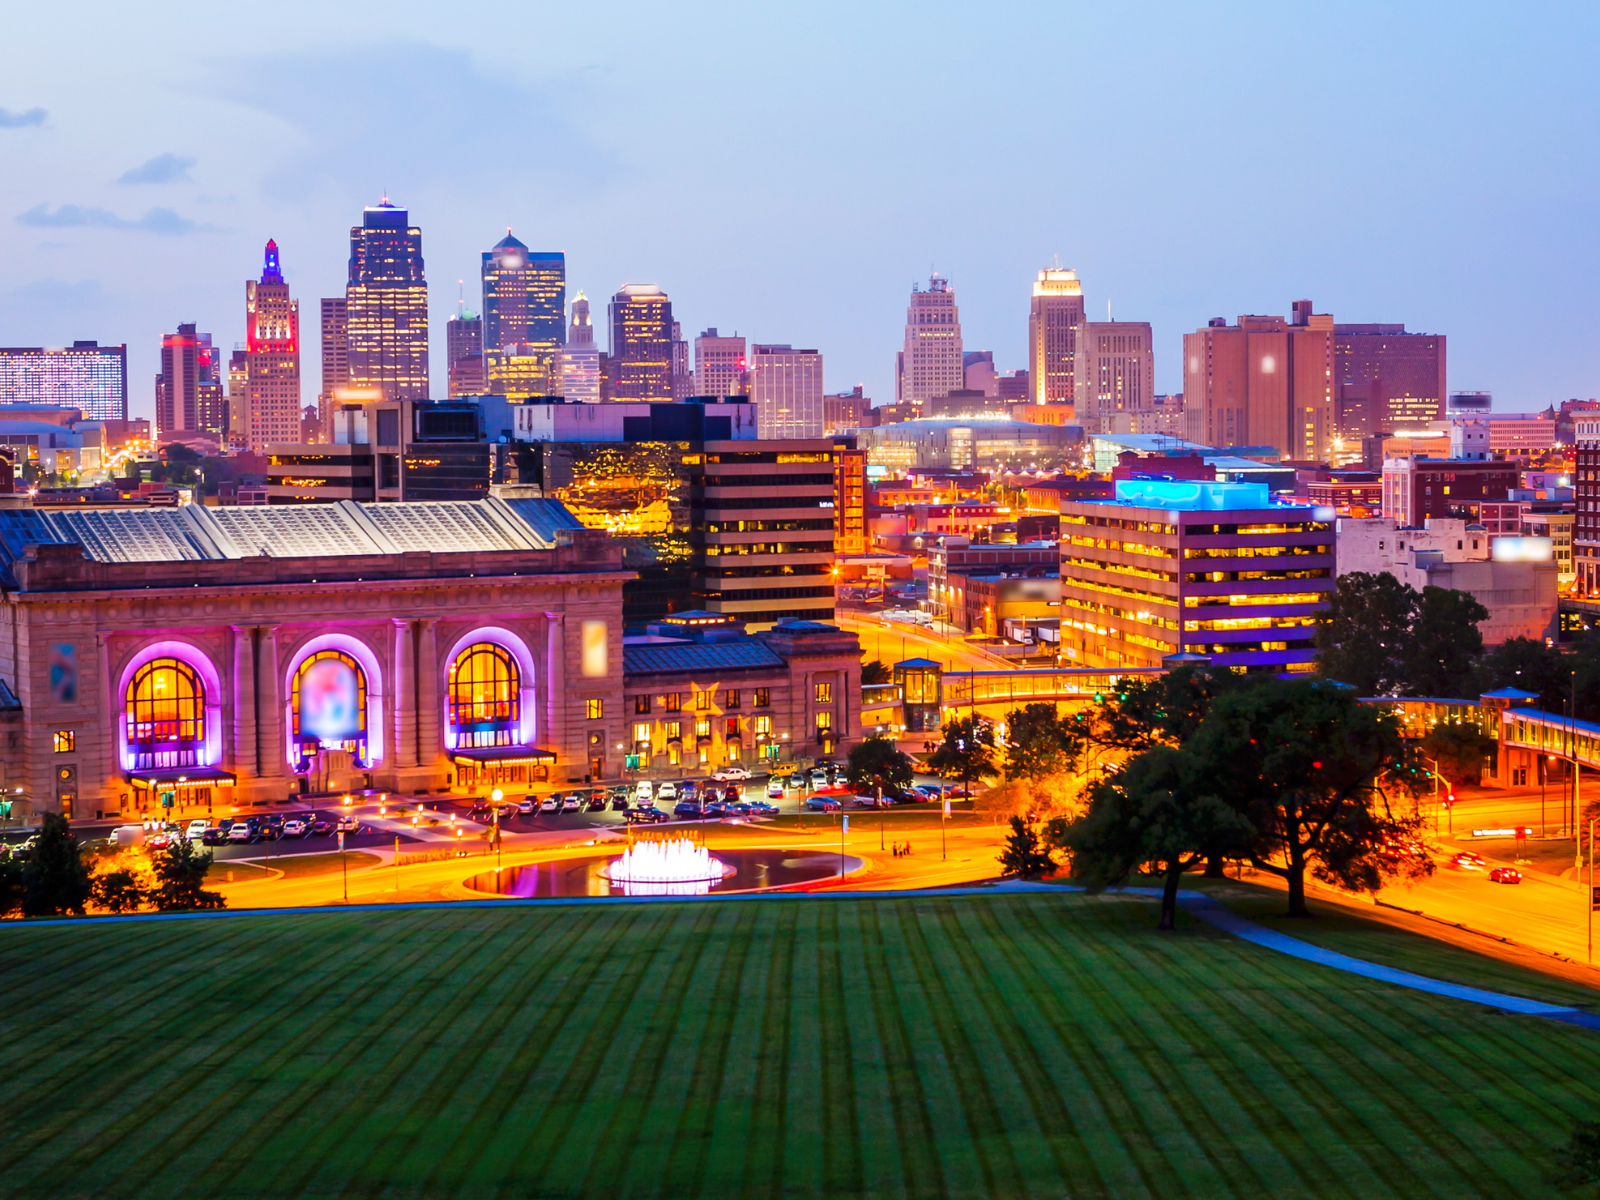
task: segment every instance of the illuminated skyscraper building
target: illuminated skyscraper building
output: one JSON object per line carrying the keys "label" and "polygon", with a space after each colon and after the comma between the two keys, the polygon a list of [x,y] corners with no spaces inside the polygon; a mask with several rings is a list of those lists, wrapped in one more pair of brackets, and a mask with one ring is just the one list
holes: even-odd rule
{"label": "illuminated skyscraper building", "polygon": [[[364,210],[363,225],[352,228],[346,318],[348,349],[348,386],[382,390],[385,399],[427,399],[429,390],[428,311],[420,228],[409,225],[408,212],[385,201]],[[331,391],[324,380],[324,393]]]}
{"label": "illuminated skyscraper building", "polygon": [[608,366],[611,376],[611,399],[616,400],[667,401],[672,399],[673,344],[673,321],[670,297],[656,285],[631,285],[625,285],[613,296],[610,306],[611,347]]}
{"label": "illuminated skyscraper building", "polygon": [[218,441],[225,432],[226,419],[220,350],[213,346],[210,334],[198,333],[194,323],[179,324],[176,332],[163,336],[161,351],[161,372],[155,379],[157,438],[181,439],[183,435],[208,435]]}
{"label": "illuminated skyscraper building", "polygon": [[1148,322],[1085,322],[1080,326],[1074,366],[1078,377],[1075,415],[1090,433],[1116,433],[1116,414],[1154,412],[1152,328]]}
{"label": "illuminated skyscraper building", "polygon": [[0,403],[78,408],[87,419],[127,420],[127,380],[126,345],[102,346],[91,340],[74,342],[70,348],[0,348]]}
{"label": "illuminated skyscraper building", "polygon": [[487,387],[483,349],[483,319],[471,314],[464,309],[447,322],[446,336],[449,397],[485,394]]}
{"label": "illuminated skyscraper building", "polygon": [[694,377],[690,362],[689,344],[682,336],[681,322],[674,320],[671,329],[672,395],[674,399],[681,400],[696,394],[694,388]]}
{"label": "illuminated skyscraper building", "polygon": [[1085,322],[1082,288],[1074,270],[1047,267],[1039,272],[1033,287],[1029,321],[1029,373],[1033,401],[1038,404],[1055,403],[1079,404],[1078,385],[1080,375],[1077,360]]}
{"label": "illuminated skyscraper building", "polygon": [[482,256],[483,346],[489,392],[518,398],[550,393],[555,357],[565,339],[565,256],[558,252],[534,252],[509,233]]}
{"label": "illuminated skyscraper building", "polygon": [[748,394],[746,338],[738,336],[720,336],[716,327],[704,331],[694,342],[694,394],[701,396],[728,396]]}
{"label": "illuminated skyscraper building", "polygon": [[750,394],[757,411],[758,435],[765,440],[810,439],[823,437],[823,356],[814,349],[796,349],[788,345],[757,345],[752,346],[749,362]]}
{"label": "illuminated skyscraper building", "polygon": [[589,302],[581,290],[571,307],[571,322],[565,344],[558,353],[554,393],[574,402],[597,403],[601,398],[601,353],[595,341]]}
{"label": "illuminated skyscraper building", "polygon": [[342,298],[322,298],[320,302],[321,380],[318,402],[321,423],[324,428],[330,428],[334,391],[349,387],[348,303]]}
{"label": "illuminated skyscraper building", "polygon": [[258,452],[269,444],[298,442],[300,436],[301,414],[300,361],[298,338],[298,302],[293,299],[281,272],[277,242],[268,240],[261,277],[246,283],[247,447]]}
{"label": "illuminated skyscraper building", "polygon": [[1446,418],[1446,336],[1406,332],[1404,324],[1338,324],[1334,326],[1335,397],[1337,433],[1345,442],[1358,448],[1362,438],[1378,433],[1429,426]]}
{"label": "illuminated skyscraper building", "polygon": [[930,399],[964,388],[962,341],[958,307],[948,280],[934,273],[925,292],[914,286],[907,311],[903,348],[897,357],[897,402],[920,406]]}

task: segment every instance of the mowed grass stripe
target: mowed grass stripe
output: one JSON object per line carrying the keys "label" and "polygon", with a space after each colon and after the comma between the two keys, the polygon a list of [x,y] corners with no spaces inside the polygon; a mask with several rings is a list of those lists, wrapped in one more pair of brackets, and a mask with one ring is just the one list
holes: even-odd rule
{"label": "mowed grass stripe", "polygon": [[796,955],[796,933],[804,908],[804,902],[774,904],[768,928],[773,948],[762,1001],[765,1011],[762,1047],[757,1060],[754,1111],[769,1115],[769,1136],[753,1140],[748,1148],[745,1194],[754,1197],[783,1196],[787,1194],[785,1143],[790,1118],[788,1077],[793,1048],[791,1033],[793,975]]}

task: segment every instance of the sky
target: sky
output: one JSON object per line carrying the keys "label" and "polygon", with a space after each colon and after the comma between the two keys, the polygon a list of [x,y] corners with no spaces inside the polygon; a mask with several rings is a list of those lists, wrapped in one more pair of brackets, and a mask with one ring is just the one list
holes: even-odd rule
{"label": "sky", "polygon": [[1001,371],[1025,366],[1028,295],[1035,271],[1056,261],[1080,272],[1090,314],[1153,323],[1158,392],[1181,388],[1181,336],[1217,316],[1286,312],[1301,297],[1343,322],[1393,322],[1449,337],[1449,387],[1493,391],[1497,410],[1524,411],[1600,392],[1600,293],[1596,287],[1600,5],[1348,2],[1332,5],[1024,2],[574,3],[280,3],[189,7],[80,0],[74,6],[10,5],[0,46],[0,345],[129,342],[131,413],[151,416],[161,334],[191,320],[226,347],[244,338],[244,287],[272,236],[302,310],[305,399],[317,395],[316,298],[343,293],[350,226],[386,192],[423,231],[432,312],[435,394],[444,394],[443,335],[463,278],[476,308],[478,256],[511,227],[531,248],[566,252],[570,295],[584,289],[597,309],[624,282],[662,285],[688,337],[707,327],[822,350],[829,391],[862,385],[878,403],[891,401],[909,288],[936,269],[956,288],[966,349],[991,349]]}

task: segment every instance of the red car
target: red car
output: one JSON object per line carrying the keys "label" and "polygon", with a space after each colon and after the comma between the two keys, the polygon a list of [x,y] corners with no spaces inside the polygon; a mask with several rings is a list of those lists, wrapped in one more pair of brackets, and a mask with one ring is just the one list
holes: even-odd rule
{"label": "red car", "polygon": [[1486,862],[1482,857],[1470,852],[1460,852],[1451,859],[1450,865],[1456,869],[1470,871],[1480,871],[1486,869]]}
{"label": "red car", "polygon": [[1513,868],[1507,867],[1496,867],[1489,872],[1489,879],[1493,882],[1508,884],[1519,884],[1522,879],[1521,873]]}

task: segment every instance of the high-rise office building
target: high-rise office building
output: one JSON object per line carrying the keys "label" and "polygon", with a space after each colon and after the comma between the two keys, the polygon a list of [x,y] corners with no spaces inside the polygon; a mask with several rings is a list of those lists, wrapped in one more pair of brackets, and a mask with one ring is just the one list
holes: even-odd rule
{"label": "high-rise office building", "polygon": [[463,310],[448,320],[446,330],[448,389],[450,397],[484,394],[487,389],[483,348],[483,319]]}
{"label": "high-rise office building", "polygon": [[243,447],[247,445],[249,426],[249,409],[248,352],[246,343],[236,343],[228,362],[227,373],[227,409],[228,415],[226,440],[230,446]]}
{"label": "high-rise office building", "polygon": [[301,416],[300,360],[298,340],[298,302],[293,299],[281,271],[278,245],[270,239],[265,248],[263,271],[259,279],[246,282],[246,340],[247,408],[246,443],[249,449],[259,452],[267,445],[299,441]]}
{"label": "high-rise office building", "polygon": [[1234,326],[1219,318],[1184,338],[1184,415],[1186,440],[1212,446],[1272,446],[1286,459],[1320,462],[1330,453],[1334,436],[1333,371],[1333,318],[1326,314],[1311,314],[1309,301],[1296,303],[1292,323],[1279,316],[1242,315]]}
{"label": "high-rise office building", "polygon": [[1034,403],[1078,403],[1077,386],[1079,379],[1077,357],[1085,319],[1081,284],[1073,269],[1047,268],[1039,271],[1032,290],[1029,321],[1029,377]]}
{"label": "high-rise office building", "polygon": [[631,285],[625,285],[613,296],[610,306],[611,345],[608,360],[611,400],[666,401],[672,399],[673,320],[670,297],[656,285]]}
{"label": "high-rise office building", "polygon": [[756,407],[759,436],[765,440],[815,438],[823,437],[823,356],[814,349],[796,349],[789,345],[756,345],[750,348],[749,364],[750,396]]}
{"label": "high-rise office building", "polygon": [[1407,333],[1403,324],[1338,324],[1334,326],[1335,396],[1337,435],[1345,444],[1359,447],[1362,438],[1382,432],[1425,427],[1441,421],[1446,415],[1446,338],[1442,335]]}
{"label": "high-rise office building", "polygon": [[1083,322],[1075,355],[1076,387],[1076,415],[1089,433],[1113,433],[1116,413],[1153,412],[1153,336],[1149,322]]}
{"label": "high-rise office building", "polygon": [[903,348],[897,356],[897,402],[921,406],[925,401],[964,388],[961,330],[955,296],[948,280],[934,273],[925,292],[914,284],[907,311]]}
{"label": "high-rise office building", "polygon": [[696,394],[694,386],[694,376],[691,364],[689,345],[682,335],[681,321],[673,320],[671,331],[672,391],[674,399],[681,400]]}
{"label": "high-rise office building", "polygon": [[343,297],[320,299],[321,379],[318,402],[321,423],[325,429],[329,427],[331,410],[334,405],[334,391],[349,387],[348,303]]}
{"label": "high-rise office building", "polygon": [[601,353],[595,341],[589,302],[581,290],[571,306],[571,323],[568,329],[566,343],[558,354],[554,391],[572,402],[595,403],[601,401],[602,381]]}
{"label": "high-rise office building", "polygon": [[95,340],[75,341],[70,348],[0,348],[0,404],[22,404],[52,407],[71,407],[79,409],[85,418],[123,421],[127,419],[127,378],[126,345],[100,346]]}
{"label": "high-rise office building", "polygon": [[408,211],[385,201],[364,210],[362,226],[352,227],[346,314],[349,386],[381,390],[386,399],[427,399],[429,390],[428,309],[420,228],[410,225]]}
{"label": "high-rise office building", "polygon": [[552,355],[565,341],[566,291],[565,261],[563,252],[533,252],[508,230],[507,235],[482,255],[483,347],[490,351],[514,344],[543,349]]}
{"label": "high-rise office building", "polygon": [[694,373],[693,394],[701,396],[731,396],[748,394],[747,369],[747,340],[740,336],[722,336],[716,327],[710,327],[696,338],[694,344]]}
{"label": "high-rise office building", "polygon": [[163,335],[161,351],[161,372],[155,379],[157,437],[205,434],[219,437],[224,434],[226,425],[220,351],[212,345],[211,335],[197,332],[195,323],[179,324],[176,333]]}

